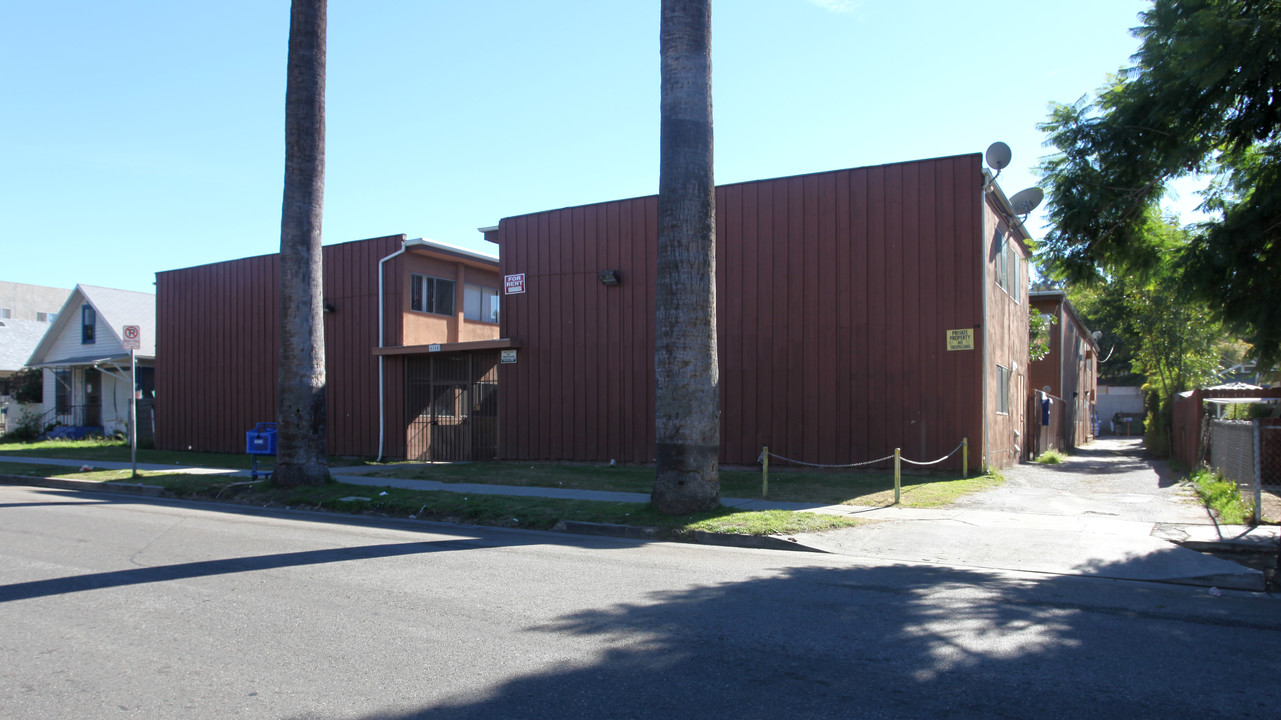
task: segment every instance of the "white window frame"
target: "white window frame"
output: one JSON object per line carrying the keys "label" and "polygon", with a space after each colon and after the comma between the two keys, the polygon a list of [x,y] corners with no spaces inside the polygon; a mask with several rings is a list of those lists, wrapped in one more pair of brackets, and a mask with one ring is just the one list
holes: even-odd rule
{"label": "white window frame", "polygon": [[[410,309],[414,311],[454,317],[457,310],[457,280],[415,273],[411,275]],[[448,312],[443,312],[444,308],[437,307],[438,302],[442,297],[439,285],[446,282],[450,288],[447,295],[449,304]],[[417,293],[417,298],[419,302],[415,304],[415,289]]]}
{"label": "white window frame", "polygon": [[1010,410],[1009,399],[1011,380],[1011,376],[1010,369],[998,363],[997,366],[997,396],[996,413],[1002,415],[1009,415]]}
{"label": "white window frame", "polygon": [[[500,316],[499,292],[496,288],[470,283],[464,283],[464,318],[468,320],[492,324],[498,324]],[[474,300],[478,301],[473,308]]]}

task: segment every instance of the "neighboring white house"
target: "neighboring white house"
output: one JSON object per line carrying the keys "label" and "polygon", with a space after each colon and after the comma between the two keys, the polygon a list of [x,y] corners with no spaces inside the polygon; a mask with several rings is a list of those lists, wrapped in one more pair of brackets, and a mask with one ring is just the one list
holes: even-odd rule
{"label": "neighboring white house", "polygon": [[[154,383],[155,332],[155,294],[77,285],[27,361],[27,365],[44,369],[43,424],[59,427],[54,436],[79,437],[95,433],[108,435],[127,432],[131,391],[139,392],[139,437],[149,437],[151,428],[150,409]],[[130,355],[123,342],[126,325],[140,328],[140,348],[134,352],[137,368],[137,388],[131,388]]]}
{"label": "neighboring white house", "polygon": [[21,412],[11,397],[11,378],[24,367],[33,350],[42,338],[70,293],[70,289],[33,285],[0,280],[0,435],[8,432],[20,418]]}

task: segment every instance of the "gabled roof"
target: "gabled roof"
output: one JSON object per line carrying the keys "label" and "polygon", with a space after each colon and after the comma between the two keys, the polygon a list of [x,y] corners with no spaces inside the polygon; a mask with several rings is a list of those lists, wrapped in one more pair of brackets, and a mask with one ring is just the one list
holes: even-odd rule
{"label": "gabled roof", "polygon": [[23,368],[37,345],[50,327],[50,323],[31,320],[21,320],[5,319],[0,321],[0,371],[15,372]]}
{"label": "gabled roof", "polygon": [[[155,355],[155,294],[78,284],[66,301],[55,320],[31,354],[27,363],[32,366],[55,364],[92,364],[93,360],[108,360],[122,354],[127,360],[128,352],[120,350],[125,325],[138,325],[140,329],[140,347],[135,354],[137,358],[153,359]],[[77,309],[85,304],[92,306],[97,318],[100,352],[89,358],[80,356],[87,348],[77,348],[77,357],[51,357],[59,338],[71,328],[81,323],[81,314]]]}

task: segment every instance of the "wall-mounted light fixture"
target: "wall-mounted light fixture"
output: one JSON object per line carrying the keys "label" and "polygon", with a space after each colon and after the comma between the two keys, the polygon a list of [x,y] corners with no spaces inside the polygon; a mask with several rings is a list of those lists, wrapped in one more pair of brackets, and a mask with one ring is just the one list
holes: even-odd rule
{"label": "wall-mounted light fixture", "polygon": [[598,277],[601,283],[606,286],[619,286],[621,279],[619,270],[602,270],[598,272]]}

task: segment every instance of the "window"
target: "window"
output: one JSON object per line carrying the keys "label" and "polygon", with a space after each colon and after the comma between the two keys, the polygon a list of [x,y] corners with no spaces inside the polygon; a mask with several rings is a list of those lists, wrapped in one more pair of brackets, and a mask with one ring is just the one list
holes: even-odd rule
{"label": "window", "polygon": [[1007,248],[1010,254],[1010,263],[1009,293],[1016,303],[1020,303],[1020,279],[1022,263],[1017,251],[1012,243],[1007,242]]}
{"label": "window", "polygon": [[491,323],[499,323],[499,295],[497,289],[469,284],[465,284],[464,291],[464,317],[469,320]]}
{"label": "window", "polygon": [[92,306],[85,304],[82,308],[82,336],[81,343],[85,345],[96,343],[96,314]]}
{"label": "window", "polygon": [[433,415],[438,418],[453,418],[458,416],[462,388],[455,385],[433,385]]}
{"label": "window", "polygon": [[0,308],[0,319],[12,319],[12,309],[8,308]]}
{"label": "window", "polygon": [[71,383],[72,379],[70,370],[54,370],[55,396],[55,412],[59,414],[65,414],[71,411],[72,390]]}
{"label": "window", "polygon": [[37,322],[44,322],[51,323],[55,321],[58,313],[37,312],[36,316]]}
{"label": "window", "polygon": [[1009,414],[1010,374],[1010,370],[1007,368],[998,364],[997,367],[998,372],[997,385],[997,406],[996,410],[998,414]]}
{"label": "window", "polygon": [[998,231],[994,239],[994,244],[998,247],[996,259],[996,283],[1011,296],[1016,303],[1020,303],[1020,283],[1021,259],[1013,242],[1002,237]]}
{"label": "window", "polygon": [[411,309],[417,311],[445,315],[455,315],[455,301],[456,285],[455,281],[429,276],[413,274],[411,278]]}
{"label": "window", "polygon": [[1008,261],[1007,246],[1001,233],[998,229],[994,234],[993,241],[996,257],[996,264],[995,273],[998,286],[1008,291]]}

